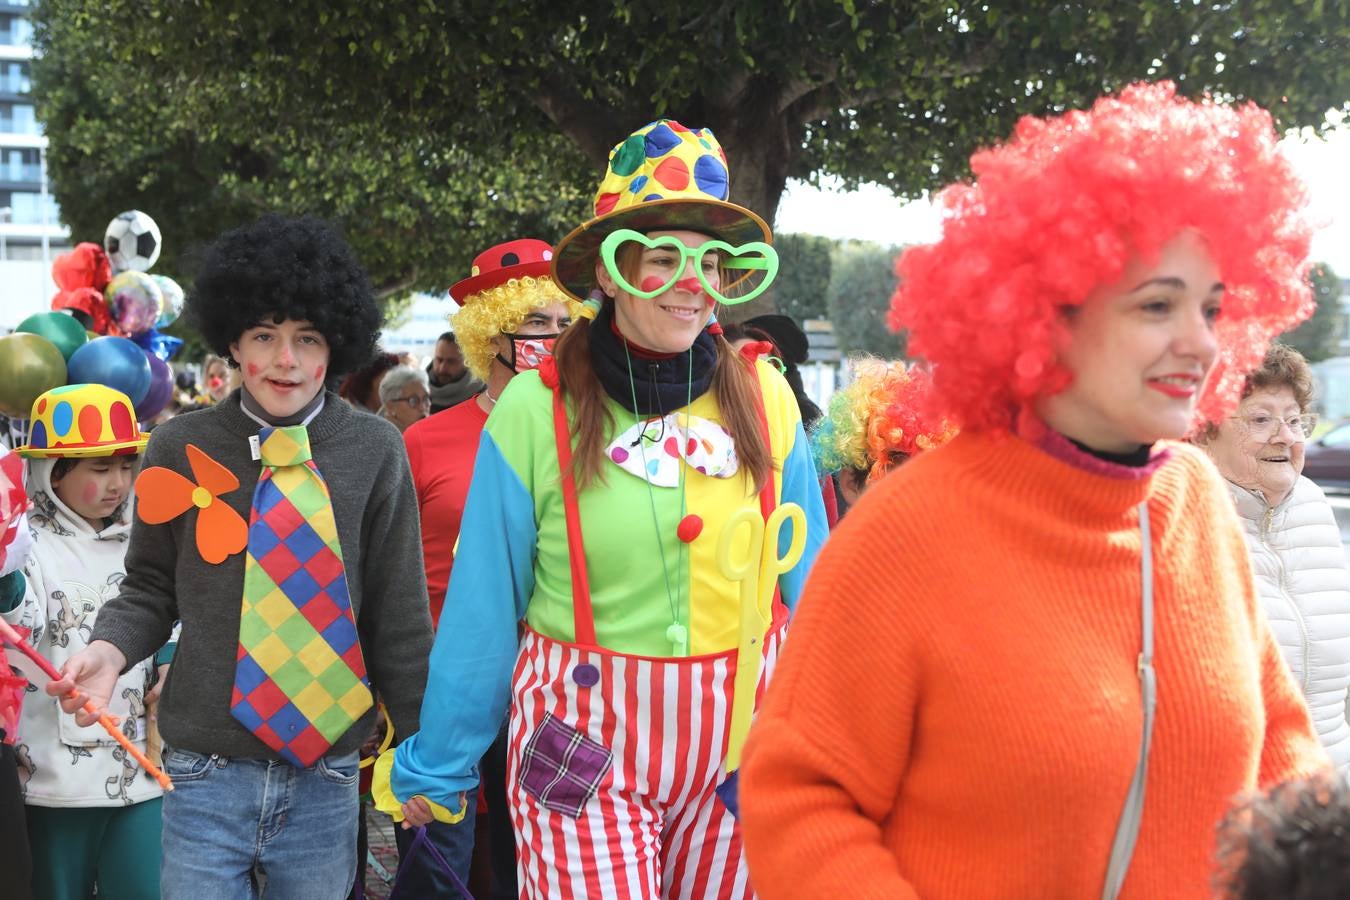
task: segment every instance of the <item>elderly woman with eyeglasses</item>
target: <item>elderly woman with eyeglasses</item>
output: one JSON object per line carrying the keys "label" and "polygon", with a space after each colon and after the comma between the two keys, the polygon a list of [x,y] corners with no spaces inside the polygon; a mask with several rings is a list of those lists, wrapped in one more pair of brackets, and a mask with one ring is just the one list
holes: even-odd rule
{"label": "elderly woman with eyeglasses", "polygon": [[1199,439],[1230,486],[1243,527],[1262,604],[1288,664],[1307,699],[1317,733],[1342,773],[1350,772],[1350,725],[1347,721],[1347,689],[1350,685],[1350,579],[1334,514],[1321,489],[1302,474],[1305,444],[1315,427],[1317,417],[1309,413],[1313,381],[1308,364],[1298,351],[1283,345],[1273,345],[1260,368],[1248,375],[1237,414],[1210,428]]}
{"label": "elderly woman with eyeglasses", "polygon": [[402,432],[411,425],[429,415],[431,405],[427,375],[423,370],[401,364],[389,370],[380,381],[378,387],[379,406],[376,413],[391,422]]}

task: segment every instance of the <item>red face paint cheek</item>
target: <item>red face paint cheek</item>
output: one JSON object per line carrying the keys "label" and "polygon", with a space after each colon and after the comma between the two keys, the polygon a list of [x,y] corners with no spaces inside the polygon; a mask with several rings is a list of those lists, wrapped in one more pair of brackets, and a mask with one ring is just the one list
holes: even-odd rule
{"label": "red face paint cheek", "polygon": [[100,493],[98,485],[92,481],[84,483],[81,493],[83,504],[87,505],[96,502],[99,498]]}
{"label": "red face paint cheek", "polygon": [[255,377],[262,371],[262,367],[254,363],[246,363],[246,372],[251,377]]}
{"label": "red face paint cheek", "polygon": [[324,377],[326,370],[326,366],[320,364],[315,370],[313,378],[317,381],[321,381]]}
{"label": "red face paint cheek", "polygon": [[666,287],[667,282],[658,276],[652,275],[648,275],[641,282],[639,289],[644,292],[649,292],[658,291]]}

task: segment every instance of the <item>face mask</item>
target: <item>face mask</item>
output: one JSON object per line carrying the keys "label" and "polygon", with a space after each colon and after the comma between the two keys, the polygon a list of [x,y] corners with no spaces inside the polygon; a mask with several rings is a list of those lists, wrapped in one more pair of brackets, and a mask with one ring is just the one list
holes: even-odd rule
{"label": "face mask", "polygon": [[519,373],[538,368],[542,359],[552,356],[552,348],[560,333],[540,335],[520,335],[503,333],[511,342],[512,356],[509,360],[499,353],[495,357],[513,371]]}

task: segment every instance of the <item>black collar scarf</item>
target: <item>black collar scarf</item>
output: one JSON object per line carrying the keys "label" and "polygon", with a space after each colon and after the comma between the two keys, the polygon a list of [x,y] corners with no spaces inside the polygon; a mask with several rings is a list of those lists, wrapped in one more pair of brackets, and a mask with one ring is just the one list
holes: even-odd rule
{"label": "black collar scarf", "polygon": [[[606,303],[589,326],[589,342],[592,365],[607,394],[624,408],[641,417],[661,416],[681,408],[706,393],[710,386],[717,359],[716,344],[706,329],[699,333],[689,352],[681,352],[667,359],[649,359],[626,350],[623,339],[613,331],[613,303]],[[634,409],[634,395],[638,408]],[[631,383],[629,372],[631,358]]]}

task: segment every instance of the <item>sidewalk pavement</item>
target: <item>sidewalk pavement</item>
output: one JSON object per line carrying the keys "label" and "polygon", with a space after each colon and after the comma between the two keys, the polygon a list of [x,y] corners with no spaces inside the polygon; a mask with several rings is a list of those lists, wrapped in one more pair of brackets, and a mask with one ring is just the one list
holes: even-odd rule
{"label": "sidewalk pavement", "polygon": [[395,824],[388,816],[374,809],[373,804],[367,804],[366,813],[367,837],[369,850],[365,867],[365,887],[367,900],[387,900],[398,864],[398,855],[394,835]]}

